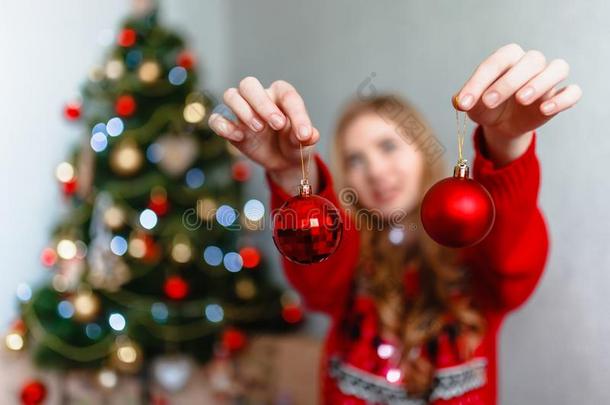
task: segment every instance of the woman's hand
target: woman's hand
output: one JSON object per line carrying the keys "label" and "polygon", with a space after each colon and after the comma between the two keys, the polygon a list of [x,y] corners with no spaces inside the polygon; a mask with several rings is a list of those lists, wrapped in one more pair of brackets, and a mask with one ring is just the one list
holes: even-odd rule
{"label": "woman's hand", "polygon": [[[219,135],[227,139],[249,158],[262,166],[270,173],[271,177],[287,190],[296,187],[301,176],[300,143],[304,146],[303,153],[313,153],[313,145],[320,139],[319,131],[313,127],[302,98],[292,85],[282,80],[274,81],[269,88],[265,89],[257,78],[247,76],[239,84],[238,88],[228,88],[224,94],[224,103],[230,108],[238,120],[234,122],[215,112],[209,117],[209,125]],[[316,190],[315,182],[318,177],[314,165],[310,169],[310,182]]]}
{"label": "woman's hand", "polygon": [[500,48],[481,63],[453,100],[454,107],[467,112],[470,118],[475,122],[482,125],[491,156],[498,164],[503,165],[519,157],[529,146],[534,130],[559,113],[573,106],[580,98],[582,93],[580,87],[574,84],[558,89],[557,85],[568,76],[569,66],[563,59],[556,59],[547,63],[545,56],[537,50],[524,51],[518,44],[510,44]]}

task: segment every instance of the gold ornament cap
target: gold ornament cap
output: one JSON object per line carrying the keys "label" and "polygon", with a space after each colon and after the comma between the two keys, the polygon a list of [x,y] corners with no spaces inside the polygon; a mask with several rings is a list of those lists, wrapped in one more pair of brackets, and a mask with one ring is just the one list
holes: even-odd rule
{"label": "gold ornament cap", "polygon": [[307,179],[302,179],[299,186],[299,196],[304,197],[308,197],[312,194],[311,185],[309,184]]}
{"label": "gold ornament cap", "polygon": [[467,160],[463,159],[460,159],[454,167],[454,177],[457,178],[462,178],[467,179],[469,178],[470,168],[469,168]]}

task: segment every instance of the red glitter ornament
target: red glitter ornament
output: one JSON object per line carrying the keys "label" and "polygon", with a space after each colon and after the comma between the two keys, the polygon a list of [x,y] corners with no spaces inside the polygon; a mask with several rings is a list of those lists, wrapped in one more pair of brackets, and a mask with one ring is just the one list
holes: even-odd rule
{"label": "red glitter ornament", "polygon": [[178,56],[177,55],[176,63],[180,66],[188,70],[193,68],[195,64],[195,59],[192,53],[188,51],[184,51],[180,52]]}
{"label": "red glitter ornament", "polygon": [[466,161],[462,160],[455,167],[453,176],[440,181],[430,188],[422,200],[421,215],[422,225],[431,238],[440,244],[454,248],[459,248],[471,246],[479,242],[491,231],[495,218],[495,207],[490,194],[480,183],[468,177],[469,171]]}
{"label": "red glitter ornament", "polygon": [[299,189],[299,194],[285,202],[273,216],[274,227],[273,232],[273,239],[276,246],[282,255],[291,261],[301,264],[309,264],[321,262],[329,257],[338,248],[342,235],[342,221],[338,210],[331,202],[324,198],[311,193],[311,188],[306,179],[302,179]]}
{"label": "red glitter ornament", "polygon": [[130,95],[121,95],[116,101],[115,106],[115,110],[120,116],[127,117],[133,115],[136,109],[136,103],[134,98]]}
{"label": "red glitter ornament", "polygon": [[68,120],[73,121],[78,119],[81,115],[81,104],[77,102],[71,102],[66,105],[64,109],[64,115]]}
{"label": "red glitter ornament", "polygon": [[47,395],[47,390],[45,385],[41,382],[37,380],[32,380],[25,383],[22,388],[20,393],[21,403],[25,405],[37,405],[42,403],[45,399]]}
{"label": "red glitter ornament", "polygon": [[132,29],[128,28],[125,28],[119,33],[117,41],[120,46],[125,47],[130,47],[134,45],[136,41],[137,35],[136,31]]}
{"label": "red glitter ornament", "polygon": [[180,300],[184,299],[187,295],[189,291],[189,286],[183,278],[179,276],[170,276],[165,280],[163,288],[165,293],[168,298],[175,300]]}
{"label": "red glitter ornament", "polygon": [[255,268],[260,262],[261,257],[259,252],[256,248],[252,247],[244,247],[238,252],[242,258],[243,263],[243,267],[248,268]]}

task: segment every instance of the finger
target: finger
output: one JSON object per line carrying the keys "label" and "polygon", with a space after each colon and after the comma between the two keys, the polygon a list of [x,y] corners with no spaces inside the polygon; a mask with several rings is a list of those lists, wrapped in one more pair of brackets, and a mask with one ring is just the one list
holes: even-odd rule
{"label": "finger", "polygon": [[286,124],[286,118],[282,112],[278,107],[271,99],[261,84],[256,78],[250,76],[243,79],[239,85],[239,93],[250,105],[256,113],[266,121],[275,130],[282,130]]}
{"label": "finger", "polygon": [[523,55],[520,60],[490,86],[483,94],[483,103],[489,108],[494,108],[502,103],[513,95],[526,83],[545,69],[546,65],[546,61],[545,57],[541,52],[534,50],[530,50]]}
{"label": "finger", "polygon": [[482,93],[501,75],[512,66],[523,56],[524,52],[522,48],[516,44],[510,44],[500,48],[481,63],[459,92],[453,104],[458,108],[464,111],[468,111],[473,106],[477,103]]}
{"label": "finger", "polygon": [[578,102],[582,95],[582,91],[578,85],[569,85],[555,95],[551,98],[540,105],[540,111],[545,115],[549,116],[560,112],[571,107]]}
{"label": "finger", "polygon": [[303,99],[292,85],[282,80],[280,80],[273,83],[270,88],[275,97],[275,99],[280,107],[286,114],[291,122],[293,130],[298,140],[302,142],[309,140],[312,134],[312,125],[304,103]]}
{"label": "finger", "polygon": [[224,103],[229,107],[240,121],[250,127],[253,131],[258,132],[262,131],[264,128],[264,124],[245,99],[240,94],[236,88],[228,88],[225,92],[223,96]]}
{"label": "finger", "polygon": [[529,105],[535,101],[567,77],[569,72],[569,65],[564,59],[555,59],[549,63],[547,67],[543,71],[533,78],[517,92],[517,100],[524,105]]}
{"label": "finger", "polygon": [[216,133],[222,137],[232,141],[240,142],[244,139],[244,135],[243,131],[239,129],[237,125],[217,113],[212,113],[209,119],[208,123],[211,129]]}

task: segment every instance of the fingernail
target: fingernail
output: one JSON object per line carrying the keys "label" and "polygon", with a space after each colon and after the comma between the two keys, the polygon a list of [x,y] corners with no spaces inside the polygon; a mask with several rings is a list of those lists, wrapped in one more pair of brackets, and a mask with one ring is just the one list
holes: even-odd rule
{"label": "fingernail", "polygon": [[272,114],[270,118],[270,123],[272,127],[276,130],[283,128],[284,124],[284,119],[278,114]]}
{"label": "fingernail", "polygon": [[262,130],[264,126],[262,122],[256,118],[253,118],[251,121],[251,126],[253,130],[258,131]]}
{"label": "fingernail", "polygon": [[311,131],[310,132],[310,127],[305,125],[301,125],[299,128],[298,136],[300,140],[306,140],[309,138]]}
{"label": "fingernail", "polygon": [[530,99],[533,95],[534,93],[534,89],[530,86],[529,86],[525,88],[520,92],[519,96],[522,101],[526,101]]}
{"label": "fingernail", "polygon": [[474,100],[474,98],[471,94],[467,94],[460,98],[459,99],[459,105],[463,108],[469,108],[472,104]]}
{"label": "fingernail", "polygon": [[215,123],[215,127],[221,132],[224,134],[225,134],[228,132],[228,128],[227,123],[220,119],[217,119]]}
{"label": "fingernail", "polygon": [[484,95],[484,101],[488,107],[495,107],[495,106],[500,98],[500,94],[496,91],[492,91]]}
{"label": "fingernail", "polygon": [[555,110],[556,106],[555,102],[550,101],[542,104],[541,109],[544,114],[549,114]]}

